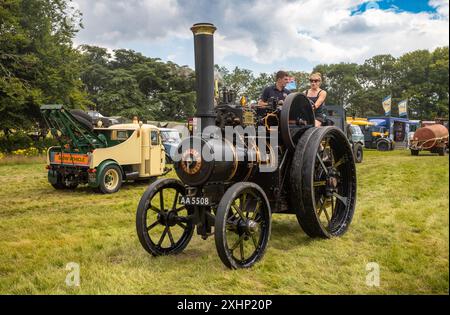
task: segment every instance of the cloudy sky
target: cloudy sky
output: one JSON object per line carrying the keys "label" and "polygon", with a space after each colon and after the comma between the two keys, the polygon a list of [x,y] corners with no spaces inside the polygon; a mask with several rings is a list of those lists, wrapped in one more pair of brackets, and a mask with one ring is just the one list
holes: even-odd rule
{"label": "cloudy sky", "polygon": [[230,68],[237,66],[250,69],[256,72],[271,72],[281,69],[310,71],[317,63],[356,62],[360,63],[374,55],[389,53],[396,56],[415,49],[431,49],[449,44],[449,0],[394,0],[372,1],[349,0],[142,0],[74,0],[75,5],[83,14],[84,29],[79,32],[74,44],[97,45],[111,49],[122,48],[132,49],[151,57],[156,57],[192,67],[194,63],[191,25],[198,22],[213,22],[218,29],[215,35],[215,62]]}

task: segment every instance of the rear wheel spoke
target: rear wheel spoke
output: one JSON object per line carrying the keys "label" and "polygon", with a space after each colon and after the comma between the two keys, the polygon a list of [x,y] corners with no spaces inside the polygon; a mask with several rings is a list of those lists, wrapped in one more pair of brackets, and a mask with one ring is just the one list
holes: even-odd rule
{"label": "rear wheel spoke", "polygon": [[326,175],[327,173],[328,175],[328,170],[319,154],[317,152],[316,157],[318,160]]}
{"label": "rear wheel spoke", "polygon": [[325,213],[326,219],[329,225],[330,223],[330,218],[326,208],[324,208],[323,212]]}
{"label": "rear wheel spoke", "polygon": [[341,201],[344,205],[345,206],[347,206],[348,200],[348,198],[343,196],[342,196],[335,192],[334,194],[333,192],[333,196],[337,198],[337,200]]}
{"label": "rear wheel spoke", "polygon": [[330,198],[331,202],[331,208],[332,212],[331,217],[335,216],[334,215],[335,209],[335,202],[333,197]]}
{"label": "rear wheel spoke", "polygon": [[340,159],[335,163],[334,163],[333,167],[336,168],[340,166],[345,163],[345,158],[344,156]]}
{"label": "rear wheel spoke", "polygon": [[325,203],[322,197],[320,200],[320,207],[318,213],[318,214],[319,219],[325,207]]}
{"label": "rear wheel spoke", "polygon": [[315,187],[324,186],[326,185],[326,181],[314,181],[313,186]]}

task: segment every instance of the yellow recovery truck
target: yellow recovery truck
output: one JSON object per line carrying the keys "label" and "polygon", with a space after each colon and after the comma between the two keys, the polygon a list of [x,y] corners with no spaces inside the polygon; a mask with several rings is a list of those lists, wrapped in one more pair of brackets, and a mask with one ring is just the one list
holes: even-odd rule
{"label": "yellow recovery truck", "polygon": [[41,112],[53,135],[61,145],[48,148],[47,156],[48,181],[57,189],[74,189],[80,184],[87,184],[91,187],[96,188],[103,193],[113,193],[119,190],[124,180],[131,180],[146,179],[162,175],[170,171],[165,166],[165,153],[159,130],[156,126],[141,123],[121,124],[113,125],[107,128],[94,128],[87,114],[80,110],[67,110],[61,105],[42,105]]}

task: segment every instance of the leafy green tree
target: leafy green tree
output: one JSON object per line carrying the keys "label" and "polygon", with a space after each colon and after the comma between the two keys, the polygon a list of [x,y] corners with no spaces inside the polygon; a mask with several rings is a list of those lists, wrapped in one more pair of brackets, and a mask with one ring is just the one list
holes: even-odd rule
{"label": "leafy green tree", "polygon": [[256,102],[260,97],[264,88],[275,83],[275,78],[274,74],[261,73],[249,83],[245,95],[252,101]]}
{"label": "leafy green tree", "polygon": [[44,0],[36,1],[14,0],[3,0],[0,5],[0,124],[7,135],[12,129],[30,128],[41,122],[39,106],[46,103],[63,103],[72,107],[82,107],[87,103],[86,96],[81,90],[82,83],[79,78],[78,52],[72,48],[72,38],[81,26],[80,21],[80,13],[71,8],[70,1],[62,0]]}

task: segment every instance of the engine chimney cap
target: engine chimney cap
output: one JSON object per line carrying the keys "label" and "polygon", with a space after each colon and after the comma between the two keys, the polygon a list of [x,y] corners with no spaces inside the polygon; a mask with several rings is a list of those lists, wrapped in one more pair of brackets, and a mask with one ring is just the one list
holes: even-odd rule
{"label": "engine chimney cap", "polygon": [[191,31],[192,31],[194,35],[202,35],[200,34],[209,35],[213,35],[217,28],[211,23],[196,23],[191,27]]}

